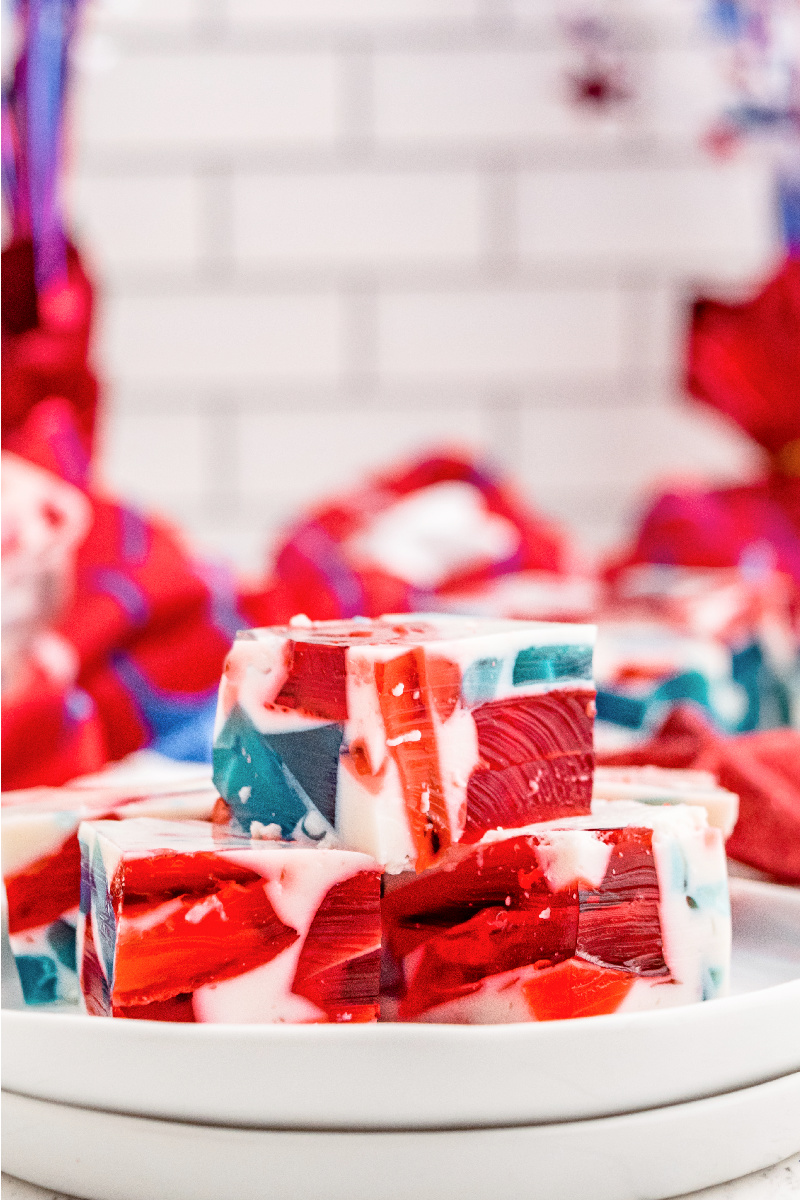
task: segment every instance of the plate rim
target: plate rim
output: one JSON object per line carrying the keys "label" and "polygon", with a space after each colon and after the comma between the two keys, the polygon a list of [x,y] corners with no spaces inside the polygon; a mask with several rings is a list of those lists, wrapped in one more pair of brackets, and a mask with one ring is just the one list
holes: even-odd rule
{"label": "plate rim", "polygon": [[330,1135],[341,1134],[357,1137],[364,1135],[399,1135],[403,1136],[479,1132],[497,1132],[540,1129],[624,1120],[697,1105],[706,1105],[736,1098],[759,1089],[766,1090],[793,1081],[800,1085],[800,1068],[754,1082],[717,1092],[634,1109],[589,1116],[547,1121],[507,1121],[500,1124],[475,1124],[414,1127],[410,1126],[382,1127],[316,1126],[291,1126],[226,1124],[215,1121],[160,1116],[153,1113],[139,1113],[51,1099],[8,1088],[0,1088],[0,1097],[10,1096],[62,1108],[146,1121],[169,1126],[185,1126],[251,1133],[284,1134],[289,1133]]}
{"label": "plate rim", "polygon": [[[104,1196],[110,1155],[102,1149],[123,1136],[122,1160],[133,1163],[146,1145],[155,1156],[147,1188],[116,1190],[117,1200],[140,1200],[153,1194],[153,1184],[174,1189],[179,1169],[181,1194],[193,1194],[181,1155],[199,1138],[199,1157],[211,1171],[210,1184],[197,1192],[207,1198],[219,1196],[221,1177],[237,1159],[248,1172],[243,1190],[249,1197],[262,1196],[264,1154],[280,1172],[276,1193],[285,1200],[305,1200],[310,1186],[330,1200],[354,1196],[359,1200],[374,1196],[377,1178],[403,1161],[396,1156],[422,1153],[424,1184],[413,1177],[393,1192],[395,1200],[413,1195],[462,1198],[466,1190],[474,1200],[496,1194],[496,1162],[511,1154],[519,1162],[511,1186],[526,1182],[529,1170],[544,1167],[544,1184],[554,1184],[560,1200],[573,1196],[587,1184],[570,1169],[565,1180],[564,1152],[569,1150],[582,1177],[608,1160],[608,1147],[629,1155],[632,1134],[643,1148],[621,1186],[605,1187],[605,1200],[630,1200],[633,1194],[660,1197],[684,1195],[764,1169],[796,1152],[795,1126],[782,1121],[769,1135],[769,1145],[741,1136],[744,1124],[752,1122],[753,1106],[763,1116],[780,1106],[790,1117],[800,1106],[800,1071],[776,1080],[656,1109],[552,1124],[548,1126],[396,1131],[249,1129],[179,1125],[176,1121],[87,1109],[17,1095],[4,1097],[24,1138],[15,1164],[17,1176],[34,1180],[46,1189]],[[56,1178],[42,1157],[39,1133],[43,1117],[53,1127],[54,1143],[66,1150],[66,1167],[78,1151],[68,1178]],[[731,1126],[740,1131],[731,1163],[730,1154],[720,1157],[720,1138],[729,1139]],[[700,1159],[689,1136],[699,1126],[705,1135]],[[453,1153],[464,1154],[469,1143],[463,1170],[454,1170]],[[663,1170],[653,1188],[653,1165],[661,1156]],[[334,1169],[336,1184],[328,1191],[323,1182]],[[100,1155],[87,1151],[100,1133]],[[353,1155],[360,1160],[364,1154],[363,1166],[353,1171]],[[163,1161],[174,1164],[164,1175]],[[678,1139],[685,1153],[676,1154]],[[309,1154],[309,1173],[302,1165]],[[708,1133],[714,1165],[709,1160]]]}
{"label": "plate rim", "polygon": [[[592,1118],[684,1102],[772,1080],[800,1070],[800,976],[701,1004],[554,1021],[472,1026],[453,1024],[393,1023],[356,1025],[198,1024],[101,1020],[78,1011],[3,1010],[2,1031],[8,1038],[2,1085],[16,1094],[126,1114],[248,1128],[413,1129],[514,1126]],[[800,890],[749,881],[731,892],[742,903],[742,950],[757,950],[759,921],[774,911],[784,958],[794,962],[794,926],[800,927]],[[744,1030],[772,1029],[763,1049],[730,1053]],[[399,1090],[391,1107],[373,1105],[386,1071],[396,1073]],[[171,1063],[178,1077],[153,1089],[152,1075],[159,1062]],[[245,1080],[250,1098],[220,1105],[216,1100]],[[120,1096],[118,1070],[133,1071],[130,1090]],[[612,1070],[620,1085],[598,1091],[605,1070]],[[78,1086],[76,1080],[93,1061],[92,1082]],[[626,1049],[628,1062],[620,1074],[612,1065]],[[332,1081],[350,1081],[346,1100]],[[639,1063],[646,1064],[645,1082],[633,1079]],[[418,1089],[428,1079],[427,1098]],[[482,1081],[479,1096],[470,1081]],[[687,1046],[675,1057],[674,1046]]]}

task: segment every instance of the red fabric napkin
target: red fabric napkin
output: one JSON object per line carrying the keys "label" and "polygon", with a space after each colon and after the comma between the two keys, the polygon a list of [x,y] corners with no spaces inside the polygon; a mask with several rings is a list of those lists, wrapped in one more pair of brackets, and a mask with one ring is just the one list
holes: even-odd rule
{"label": "red fabric napkin", "polygon": [[675,709],[652,740],[633,749],[598,755],[598,761],[604,765],[655,765],[663,767],[693,768],[713,771],[722,785],[740,796],[739,819],[726,847],[730,857],[766,872],[782,882],[800,884],[800,732],[784,728],[730,737],[720,734],[697,708],[687,705]]}
{"label": "red fabric napkin", "polygon": [[[386,612],[418,611],[436,606],[435,597],[515,571],[536,569],[558,572],[567,570],[568,547],[565,535],[536,513],[488,465],[465,456],[441,454],[368,478],[362,486],[322,504],[292,526],[278,553],[271,585],[259,595],[242,599],[261,625],[285,620],[301,611],[313,619],[347,618],[358,615],[374,617]],[[393,533],[404,553],[419,551],[419,527],[426,496],[436,507],[436,490],[447,485],[461,485],[460,500],[472,491],[474,525],[502,525],[508,535],[508,548],[496,555],[481,552],[478,537],[472,553],[467,540],[447,566],[447,534],[440,538],[443,568],[435,582],[419,583],[370,556],[371,530],[393,512],[401,514],[393,524]],[[415,497],[421,505],[412,516],[407,503]],[[429,527],[435,519],[431,508]]]}
{"label": "red fabric napkin", "polygon": [[669,491],[659,497],[644,518],[632,549],[612,569],[628,563],[647,562],[692,566],[742,566],[746,571],[773,566],[791,577],[800,588],[800,260],[792,257],[753,299],[734,305],[701,298],[694,306],[688,344],[686,384],[692,394],[734,421],[768,452],[769,460],[765,478],[749,485],[713,490],[701,488]]}
{"label": "red fabric napkin", "polygon": [[787,461],[779,463],[787,474],[800,474],[800,444],[791,445],[800,438],[800,259],[789,258],[775,277],[752,300],[738,305],[702,299],[695,303],[689,344],[687,385],[694,396],[730,417],[769,453]]}

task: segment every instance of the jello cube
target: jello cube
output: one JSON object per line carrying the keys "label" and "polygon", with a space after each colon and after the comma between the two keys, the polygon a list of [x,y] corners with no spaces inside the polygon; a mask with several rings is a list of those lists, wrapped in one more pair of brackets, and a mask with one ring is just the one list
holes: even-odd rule
{"label": "jello cube", "polygon": [[323,623],[297,618],[287,627],[256,629],[239,634],[227,660],[220,690],[214,748],[214,780],[239,827],[246,831],[275,827],[281,837],[320,844],[338,843],[372,854],[392,874],[411,866],[422,870],[453,843],[478,841],[487,830],[590,812],[593,763],[592,626],[421,614]]}
{"label": "jello cube", "polygon": [[234,835],[220,827],[200,822],[171,822],[143,818],[126,822],[90,821],[81,826],[81,922],[80,926],[81,984],[86,1010],[95,1015],[187,1022],[275,1023],[368,1022],[377,1019],[380,960],[380,871],[367,855],[344,850],[313,848]]}
{"label": "jello cube", "polygon": [[738,818],[739,796],[719,785],[714,774],[701,770],[664,768],[648,765],[628,767],[596,767],[594,775],[592,813],[603,814],[607,802],[630,800],[652,805],[668,805],[685,804],[703,807],[706,812],[709,823],[719,829],[726,840],[730,836]]}
{"label": "jello cube", "polygon": [[670,808],[655,810],[633,803],[608,806],[602,829],[596,817],[568,819],[561,828],[498,831],[486,835],[477,846],[453,846],[441,862],[422,873],[387,877],[382,909],[384,928],[384,1019],[422,1022],[499,1023],[569,1018],[682,1004],[723,994],[729,982],[730,922],[725,858],[720,830],[708,827],[703,809]]}
{"label": "jello cube", "polygon": [[76,968],[76,930],[80,892],[80,855],[77,831],[82,819],[112,817],[118,820],[144,815],[176,819],[210,819],[220,796],[207,780],[189,779],[181,791],[170,790],[180,786],[180,780],[170,780],[166,786],[140,783],[132,787],[84,787],[40,788],[2,793],[2,869],[8,904],[9,938],[26,1003],[78,1003],[79,989]]}
{"label": "jello cube", "polygon": [[597,750],[615,751],[631,744],[632,731],[647,731],[660,724],[674,705],[687,701],[705,708],[723,728],[736,729],[745,716],[747,707],[746,692],[735,679],[731,648],[709,637],[684,632],[670,624],[653,618],[623,616],[613,613],[601,615],[594,659],[595,676],[597,684]]}

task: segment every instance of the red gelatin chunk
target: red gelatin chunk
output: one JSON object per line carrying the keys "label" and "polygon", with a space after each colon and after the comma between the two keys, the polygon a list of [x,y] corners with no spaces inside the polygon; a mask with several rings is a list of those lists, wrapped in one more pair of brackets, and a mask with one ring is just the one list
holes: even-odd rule
{"label": "red gelatin chunk", "polygon": [[590,800],[586,800],[587,782],[590,790],[593,763],[591,754],[565,754],[551,760],[537,760],[498,771],[474,771],[468,783],[465,831],[461,841],[470,844],[478,841],[487,830],[495,828],[516,828],[539,822],[587,813]]}
{"label": "red gelatin chunk", "polygon": [[215,889],[220,882],[231,881],[245,884],[259,881],[262,877],[258,873],[211,851],[184,853],[169,850],[124,860],[111,883],[111,893],[115,900],[124,894],[126,901],[134,897],[162,900],[180,895],[201,896]]}
{"label": "red gelatin chunk", "polygon": [[380,877],[377,871],[363,871],[350,878],[334,884],[326,894],[312,921],[298,961],[292,991],[305,997],[324,1011],[330,1021],[370,1021],[376,1019],[380,964],[381,921],[380,916]]}
{"label": "red gelatin chunk", "polygon": [[82,992],[86,1009],[90,1015],[103,1016],[109,1015],[111,1006],[109,1001],[108,988],[99,960],[94,942],[91,923],[87,921],[85,927],[82,959],[80,965],[80,978]]}
{"label": "red gelatin chunk", "polygon": [[509,700],[491,701],[472,710],[478,730],[480,756],[488,769],[502,770],[510,766],[538,759],[551,760],[564,754],[585,753],[592,751],[593,723],[588,710],[594,699],[594,692],[563,690]]}
{"label": "red gelatin chunk", "polygon": [[648,829],[631,827],[597,834],[599,838],[613,847],[605,876],[599,889],[580,891],[580,916],[576,952],[579,957],[604,966],[622,968],[637,975],[668,976],[669,970],[664,959],[659,912],[660,895],[652,848],[652,832]]}
{"label": "red gelatin chunk", "polygon": [[392,955],[399,960],[418,954],[412,978],[406,978],[406,993],[400,1004],[401,1019],[410,1019],[433,1006],[475,990],[483,976],[495,974],[537,961],[559,962],[575,953],[579,914],[577,889],[551,892],[536,859],[537,837],[524,835],[466,850],[451,849],[443,865],[416,877],[401,877],[383,899],[384,935]]}
{"label": "red gelatin chunk", "polygon": [[[540,907],[540,900],[553,896],[536,859],[535,849],[539,839],[534,835],[519,835],[477,847],[453,847],[439,867],[415,877],[399,876],[395,887],[391,876],[387,881],[388,889],[383,901],[384,917],[399,928],[407,928],[419,923],[423,928],[449,926],[468,919],[483,907],[501,906],[519,909]],[[571,890],[558,894],[577,908],[577,891]],[[405,948],[398,948],[400,953],[406,953]]]}
{"label": "red gelatin chunk", "polygon": [[178,1023],[195,1023],[195,1018],[192,1002],[191,993],[172,997],[167,1000],[129,1006],[113,1006],[112,1016],[132,1019],[144,1019],[164,1021]]}
{"label": "red gelatin chunk", "polygon": [[429,703],[435,710],[440,722],[446,722],[453,713],[460,698],[461,690],[461,672],[458,664],[440,656],[429,654],[418,656],[417,661],[420,671],[422,686]]}
{"label": "red gelatin chunk", "polygon": [[[381,952],[378,948],[366,954],[351,958],[323,970],[304,983],[303,994],[325,1012],[328,1021],[332,1023],[368,1023],[377,1020],[379,1009],[378,997],[380,974]],[[301,990],[295,985],[294,992]]]}
{"label": "red gelatin chunk", "polygon": [[575,959],[570,959],[549,970],[544,970],[522,984],[522,990],[533,1017],[538,1021],[555,1020],[606,1014],[616,1011],[632,987],[635,976],[619,971],[603,968]]}
{"label": "red gelatin chunk", "polygon": [[347,721],[346,674],[346,645],[308,643],[294,641],[289,643],[291,657],[288,677],[274,704],[278,706],[301,710],[315,716],[341,722]]}
{"label": "red gelatin chunk", "polygon": [[77,832],[68,837],[55,853],[39,860],[20,872],[5,879],[8,903],[9,933],[14,934],[52,922],[78,905],[80,898],[80,851]]}
{"label": "red gelatin chunk", "polygon": [[487,830],[498,827],[514,828],[540,821],[590,813],[594,756],[592,746],[593,727],[591,713],[594,696],[593,692],[572,690],[486,703],[472,710],[478,733],[480,764],[471,774],[467,791],[467,811],[463,841],[476,843]]}
{"label": "red gelatin chunk", "polygon": [[155,904],[146,902],[125,903],[118,929],[113,994],[114,1006],[126,1006],[165,1000],[208,983],[230,978],[265,964],[298,938],[297,932],[279,920],[266,895],[263,878],[247,884],[228,881],[206,896],[181,896]]}
{"label": "red gelatin chunk", "polygon": [[375,675],[381,709],[387,734],[387,745],[399,771],[409,823],[417,854],[417,870],[427,867],[439,852],[447,848],[451,842],[449,819],[440,774],[437,740],[423,685],[424,665],[420,670],[420,661],[425,658],[421,651],[410,651],[384,663],[375,663]]}
{"label": "red gelatin chunk", "polygon": [[[595,889],[575,883],[553,892],[538,861],[539,846],[547,845],[546,863],[559,843],[557,834],[520,834],[482,845],[452,847],[437,866],[419,875],[388,877],[382,906],[386,955],[385,989],[396,999],[399,1020],[414,1020],[445,1003],[475,994],[486,979],[512,973],[501,989],[520,986],[533,1018],[541,1020],[612,1012],[618,1007],[637,977],[671,978],[664,959],[659,914],[659,892],[649,828],[627,828],[579,834],[609,845],[610,855],[602,883]],[[565,830],[562,843],[566,855],[573,854],[571,837]],[[526,967],[522,981],[514,972]]]}
{"label": "red gelatin chunk", "polygon": [[559,963],[573,954],[578,920],[577,905],[555,905],[552,898],[548,906],[540,905],[539,910],[512,911],[506,908],[484,908],[468,921],[430,937],[423,945],[419,963],[401,1001],[399,1011],[401,1019],[409,1019],[437,1005],[475,990],[484,977],[501,973],[535,962]]}

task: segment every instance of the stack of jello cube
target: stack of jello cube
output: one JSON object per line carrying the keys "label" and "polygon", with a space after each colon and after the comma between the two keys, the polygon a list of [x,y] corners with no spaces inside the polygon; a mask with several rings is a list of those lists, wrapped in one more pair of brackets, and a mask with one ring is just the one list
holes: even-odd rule
{"label": "stack of jello cube", "polygon": [[427,614],[315,623],[298,616],[286,627],[240,633],[229,655],[221,684],[214,752],[214,780],[221,795],[211,822],[95,821],[83,825],[81,982],[88,1011],[109,1015],[195,1021],[292,1022],[398,1020],[481,1022],[542,1020],[708,999],[727,987],[730,933],[723,843],[701,807],[604,802],[602,814],[592,812],[594,698],[591,626],[471,619]]}

